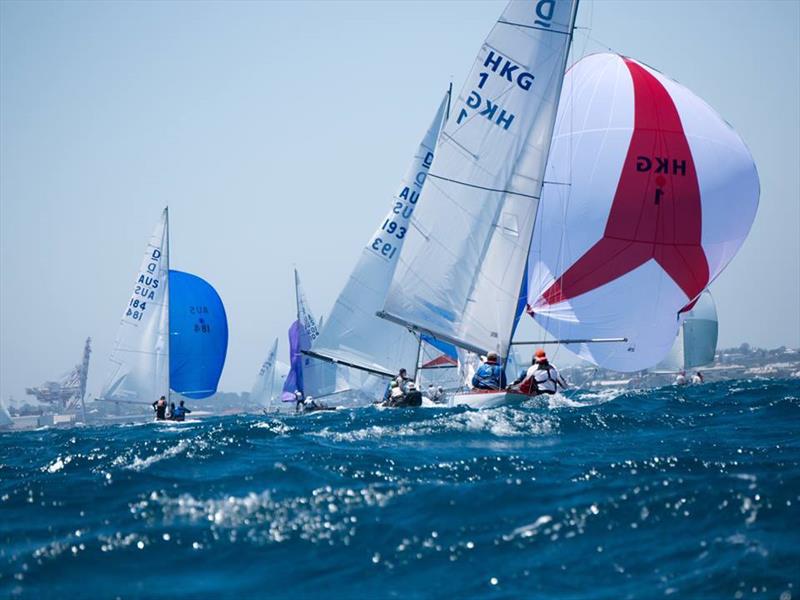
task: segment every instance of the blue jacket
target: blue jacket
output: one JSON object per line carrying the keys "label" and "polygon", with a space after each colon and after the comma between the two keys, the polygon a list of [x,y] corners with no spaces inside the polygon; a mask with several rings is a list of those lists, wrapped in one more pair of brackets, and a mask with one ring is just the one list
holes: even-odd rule
{"label": "blue jacket", "polygon": [[506,378],[503,366],[499,364],[485,362],[478,369],[472,379],[472,387],[478,389],[488,389],[493,390],[504,389],[506,386]]}

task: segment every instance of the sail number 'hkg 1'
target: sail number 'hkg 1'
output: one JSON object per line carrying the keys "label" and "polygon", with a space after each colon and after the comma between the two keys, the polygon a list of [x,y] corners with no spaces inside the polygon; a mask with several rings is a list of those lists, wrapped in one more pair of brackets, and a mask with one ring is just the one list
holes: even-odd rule
{"label": "sail number 'hkg 1'", "polygon": [[157,248],[153,250],[144,272],[140,272],[134,290],[124,317],[137,321],[141,321],[145,313],[147,307],[147,303],[155,299],[157,289],[159,288],[159,280],[155,275],[157,274],[160,260],[162,254],[160,249]]}
{"label": "sail number 'hkg 1'", "polygon": [[428,151],[421,165],[420,169],[415,175],[411,186],[405,185],[397,196],[398,200],[394,205],[390,214],[383,223],[380,229],[371,243],[370,248],[380,255],[390,260],[394,258],[408,230],[408,222],[412,215],[433,160],[433,153]]}
{"label": "sail number 'hkg 1'", "polygon": [[491,73],[505,81],[514,84],[522,90],[527,91],[531,89],[535,77],[520,66],[496,52],[490,50],[485,59],[483,65],[487,70],[478,73],[477,89],[471,91],[465,102],[465,106],[460,111],[455,124],[459,124],[470,115],[469,109],[476,111],[480,109],[479,115],[484,117],[496,125],[508,130],[516,115],[507,111],[496,102],[482,95],[482,91],[489,78]]}

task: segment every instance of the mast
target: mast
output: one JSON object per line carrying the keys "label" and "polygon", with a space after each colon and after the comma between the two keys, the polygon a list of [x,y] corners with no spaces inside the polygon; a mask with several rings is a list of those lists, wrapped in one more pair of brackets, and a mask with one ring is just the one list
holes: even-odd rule
{"label": "mast", "polygon": [[171,354],[170,350],[171,342],[170,317],[170,294],[171,290],[169,284],[169,267],[170,254],[169,231],[169,211],[168,206],[165,209],[165,230],[166,268],[165,270],[167,282],[167,293],[165,294],[166,326],[166,345],[167,359],[166,363],[167,375],[167,385],[166,398],[167,410],[169,410],[171,397]]}
{"label": "mast", "polygon": [[451,80],[448,87],[447,96],[447,102],[445,114],[445,121],[449,120],[451,107],[452,93],[452,89],[453,85]]}

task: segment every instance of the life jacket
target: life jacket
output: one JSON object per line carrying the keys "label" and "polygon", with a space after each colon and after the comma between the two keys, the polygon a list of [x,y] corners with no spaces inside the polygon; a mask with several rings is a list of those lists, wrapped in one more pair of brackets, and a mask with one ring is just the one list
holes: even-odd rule
{"label": "life jacket", "polygon": [[558,385],[558,377],[557,372],[553,366],[548,363],[547,367],[542,368],[540,365],[536,365],[532,370],[529,370],[527,376],[520,385],[520,391],[527,394],[539,394],[544,393],[552,395],[556,393]]}
{"label": "life jacket", "polygon": [[505,379],[503,367],[499,364],[486,362],[480,366],[473,377],[472,382],[473,387],[479,389],[499,390],[505,387]]}

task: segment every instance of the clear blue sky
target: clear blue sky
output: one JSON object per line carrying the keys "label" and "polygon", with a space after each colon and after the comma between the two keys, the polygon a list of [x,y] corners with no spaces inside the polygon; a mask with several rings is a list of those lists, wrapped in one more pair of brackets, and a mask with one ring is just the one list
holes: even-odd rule
{"label": "clear blue sky", "polygon": [[[379,222],[451,76],[458,90],[486,33],[502,10],[503,2],[243,2],[1,2],[0,11],[0,396],[22,399],[24,387],[54,377],[78,361],[85,336],[95,339],[89,391],[96,392],[107,371],[107,360],[144,246],[164,204],[171,207],[172,267],[202,275],[216,287],[227,305],[231,347],[220,387],[232,391],[248,389],[273,338],[279,336],[285,361],[285,333],[294,313],[291,268],[298,266],[315,314],[328,312],[365,242]],[[800,345],[800,46],[800,5],[796,2],[583,2],[579,11],[578,26],[573,58],[610,47],[659,69],[699,94],[739,131],[756,158],[762,185],[760,212],[747,243],[713,288],[720,315],[720,344]]]}

